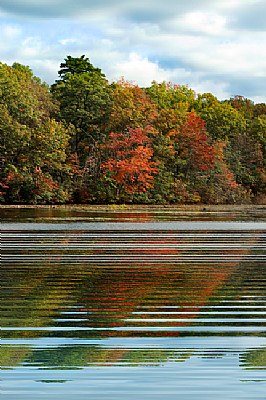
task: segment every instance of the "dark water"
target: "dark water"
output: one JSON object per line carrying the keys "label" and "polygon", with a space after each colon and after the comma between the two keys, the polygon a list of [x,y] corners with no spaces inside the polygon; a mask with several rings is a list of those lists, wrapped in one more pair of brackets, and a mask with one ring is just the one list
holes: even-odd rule
{"label": "dark water", "polygon": [[[216,218],[195,217],[170,219],[164,213],[142,217],[130,214],[120,217],[108,214],[105,223],[102,215],[87,216],[82,223],[78,216],[40,215],[36,211],[35,219],[18,211],[14,221],[11,211],[4,214],[2,229],[2,342],[1,351],[2,399],[36,400],[49,399],[83,400],[180,399],[229,399],[266,399],[266,274],[265,251],[266,225],[260,209],[260,214],[253,213],[251,218],[228,218],[218,212]],[[38,216],[41,222],[34,222]]]}

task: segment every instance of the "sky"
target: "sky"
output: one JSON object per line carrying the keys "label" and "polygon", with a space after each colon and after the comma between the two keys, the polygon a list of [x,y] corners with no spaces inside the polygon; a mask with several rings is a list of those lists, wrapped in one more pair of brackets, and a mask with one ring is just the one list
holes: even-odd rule
{"label": "sky", "polygon": [[266,0],[0,0],[0,61],[12,65],[14,61],[29,66],[37,76],[49,84],[55,83],[61,63],[68,55],[79,57],[84,54],[94,66],[100,68],[111,83],[123,77],[141,86],[149,86],[154,79],[158,82],[166,81],[190,87],[197,93],[211,92],[221,100],[237,95],[241,95],[250,99],[257,103],[266,102]]}

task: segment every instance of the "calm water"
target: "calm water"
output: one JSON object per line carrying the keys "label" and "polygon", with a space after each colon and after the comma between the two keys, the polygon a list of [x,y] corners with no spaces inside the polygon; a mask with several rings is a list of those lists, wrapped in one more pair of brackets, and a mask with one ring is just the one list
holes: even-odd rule
{"label": "calm water", "polygon": [[160,212],[73,212],[50,210],[2,210],[2,343],[1,350],[2,400],[59,400],[101,400],[143,400],[203,400],[266,399],[266,234],[265,209],[261,208],[245,212],[236,210],[191,212],[168,211]]}

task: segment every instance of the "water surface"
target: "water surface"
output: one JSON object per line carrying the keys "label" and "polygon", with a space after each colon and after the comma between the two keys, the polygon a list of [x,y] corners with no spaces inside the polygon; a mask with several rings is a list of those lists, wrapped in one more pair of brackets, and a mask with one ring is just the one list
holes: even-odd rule
{"label": "water surface", "polygon": [[30,215],[30,209],[23,213],[17,210],[12,219],[12,210],[4,213],[2,228],[2,357],[2,398],[26,400],[59,399],[73,400],[94,399],[126,400],[137,399],[251,399],[266,399],[266,280],[265,249],[266,224],[260,208],[241,219],[240,213],[212,214],[212,218],[206,218],[206,213],[180,217],[173,210],[171,219],[164,212],[148,213],[130,213],[102,212],[91,215],[88,211],[84,218],[64,211],[64,216],[54,210],[50,216],[34,209],[34,219]]}

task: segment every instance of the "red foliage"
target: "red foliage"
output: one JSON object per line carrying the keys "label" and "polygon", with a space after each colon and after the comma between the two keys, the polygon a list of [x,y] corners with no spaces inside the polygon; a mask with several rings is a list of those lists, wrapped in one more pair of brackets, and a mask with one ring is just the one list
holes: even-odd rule
{"label": "red foliage", "polygon": [[9,188],[9,187],[4,181],[0,181],[0,197],[5,195],[6,194],[6,190],[4,190]]}
{"label": "red foliage", "polygon": [[54,182],[54,181],[51,176],[45,176],[41,170],[41,169],[36,167],[34,172],[32,175],[33,178],[35,183],[35,189],[33,189],[33,192],[37,195],[42,195],[46,192],[54,192],[54,190],[57,190],[59,186],[58,183]]}
{"label": "red foliage", "polygon": [[149,128],[144,129],[140,128],[129,129],[127,133],[125,134],[118,132],[112,132],[109,137],[108,143],[104,147],[110,155],[109,159],[101,165],[101,169],[105,172],[110,171],[113,179],[129,193],[140,192],[144,192],[149,188],[153,186],[153,175],[157,173],[156,163],[151,161],[153,154],[153,150],[149,145],[150,141],[147,135],[149,132]]}
{"label": "red foliage", "polygon": [[192,112],[188,114],[187,120],[180,126],[179,132],[172,132],[175,136],[175,138],[179,145],[180,153],[181,158],[186,159],[190,165],[193,165],[193,169],[200,171],[209,171],[214,168],[215,158],[215,153],[214,148],[209,142],[205,127],[204,121],[198,116],[197,116]]}

